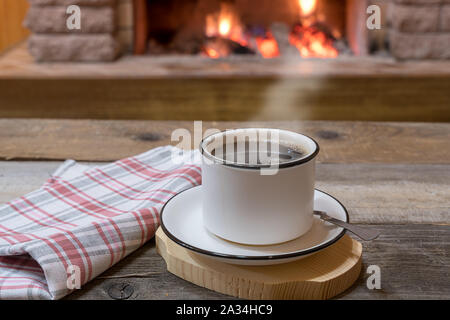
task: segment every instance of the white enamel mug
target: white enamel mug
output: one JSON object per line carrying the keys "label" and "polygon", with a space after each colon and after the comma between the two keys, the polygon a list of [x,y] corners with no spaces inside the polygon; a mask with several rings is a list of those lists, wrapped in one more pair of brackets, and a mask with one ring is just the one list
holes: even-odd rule
{"label": "white enamel mug", "polygon": [[[256,245],[267,245],[285,242],[299,237],[307,232],[311,228],[313,220],[313,208],[315,177],[315,160],[319,150],[318,144],[310,137],[286,130],[261,128],[246,128],[229,130],[213,134],[202,140],[200,147],[202,155],[203,223],[207,230],[224,239],[238,243]],[[277,163],[263,165],[260,161],[256,163],[251,163],[234,158],[224,157],[215,153],[225,142],[247,139],[247,142],[255,137],[259,144],[275,142],[285,146],[299,146],[303,151],[302,157]]]}

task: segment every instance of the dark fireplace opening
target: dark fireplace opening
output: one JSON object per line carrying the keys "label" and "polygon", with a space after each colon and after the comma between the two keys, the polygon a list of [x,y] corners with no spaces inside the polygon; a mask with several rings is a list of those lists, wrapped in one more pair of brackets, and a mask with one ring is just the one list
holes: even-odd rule
{"label": "dark fireplace opening", "polygon": [[367,53],[367,35],[365,31],[365,7],[360,0],[135,0],[135,37],[134,54],[164,55],[171,54],[182,54],[199,55],[211,58],[222,58],[235,55],[248,55],[264,58],[291,57],[312,58],[334,58],[340,55],[363,55]]}

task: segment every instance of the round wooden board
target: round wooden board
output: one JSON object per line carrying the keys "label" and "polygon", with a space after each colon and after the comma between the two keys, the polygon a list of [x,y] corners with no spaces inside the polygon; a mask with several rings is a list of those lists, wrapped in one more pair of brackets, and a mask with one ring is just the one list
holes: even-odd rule
{"label": "round wooden board", "polygon": [[362,244],[346,235],[331,246],[303,259],[288,263],[268,266],[248,266],[234,265],[217,261],[211,258],[197,254],[175,243],[166,236],[163,230],[159,228],[156,233],[156,244],[158,252],[166,262],[168,271],[183,279],[198,285],[224,294],[247,299],[329,299],[344,291],[352,285],[359,276],[361,270],[362,254]]}

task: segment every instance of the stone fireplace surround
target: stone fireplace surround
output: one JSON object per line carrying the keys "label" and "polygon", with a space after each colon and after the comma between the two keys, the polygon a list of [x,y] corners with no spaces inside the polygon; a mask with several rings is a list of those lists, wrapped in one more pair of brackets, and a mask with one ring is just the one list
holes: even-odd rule
{"label": "stone fireplace surround", "polygon": [[[24,23],[32,32],[28,42],[29,51],[37,61],[91,61],[104,62],[113,61],[120,55],[132,50],[133,38],[133,0],[28,0],[31,5]],[[66,26],[67,15],[66,10],[69,5],[79,5],[81,10],[81,30],[68,30]]]}
{"label": "stone fireplace surround", "polygon": [[[29,39],[29,50],[36,61],[91,61],[104,62],[113,61],[118,57],[123,54],[132,52],[134,35],[133,0],[29,0],[31,5],[25,21],[25,26],[31,30],[32,34]],[[450,59],[450,0],[369,0],[368,3],[382,3],[386,5],[388,15],[382,27],[388,29],[390,51],[391,55],[398,59]],[[81,18],[82,30],[66,30],[66,7],[73,4],[80,5],[82,13]]]}

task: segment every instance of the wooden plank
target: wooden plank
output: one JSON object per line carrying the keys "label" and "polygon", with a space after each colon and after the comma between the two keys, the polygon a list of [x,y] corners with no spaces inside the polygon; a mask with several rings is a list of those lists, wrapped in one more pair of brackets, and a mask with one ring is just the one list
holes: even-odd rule
{"label": "wooden plank", "polygon": [[428,61],[399,63],[391,59],[357,58],[344,58],[324,60],[307,60],[260,59],[252,57],[236,57],[218,61],[197,56],[153,57],[126,56],[111,64],[97,63],[92,64],[64,63],[35,64],[24,45],[0,58],[0,117],[70,118],[182,120],[287,120],[292,119],[315,120],[428,121],[450,121],[450,78],[448,61]]}
{"label": "wooden plank", "polygon": [[77,63],[34,63],[24,44],[0,57],[0,117],[69,118],[104,119],[203,120],[219,121],[276,120],[349,120],[382,121],[450,121],[450,61],[416,61],[399,63],[392,59],[384,59],[353,57],[323,60],[319,59],[261,59],[253,57],[234,57],[222,60],[206,59],[200,56],[124,56],[114,63],[81,64]]}
{"label": "wooden plank", "polygon": [[[193,134],[194,123],[189,121],[100,121],[90,120],[0,119],[0,159],[40,159],[61,160],[69,158],[87,161],[111,161],[137,154],[158,146],[170,144],[177,145],[177,141],[171,142],[172,131],[184,127]],[[405,163],[428,164],[450,164],[450,124],[400,123],[306,121],[267,122],[203,122],[203,129],[212,128],[223,129],[241,127],[276,127],[305,133],[316,139],[322,148],[318,160],[323,163]],[[197,148],[198,143],[192,147]]]}
{"label": "wooden plank", "polygon": [[[450,224],[450,165],[408,165],[386,164],[318,164],[316,187],[338,198],[349,210],[351,221],[355,223],[398,224],[411,223]],[[24,162],[10,161],[12,162],[0,162],[0,203],[8,201],[39,188],[42,184],[61,163],[56,161],[50,162],[41,161],[37,162],[30,161]]]}
{"label": "wooden plank", "polygon": [[26,0],[0,0],[0,53],[6,49],[18,43],[28,36],[29,31],[22,26],[22,23],[29,6],[28,1]]}
{"label": "wooden plank", "polygon": [[118,119],[187,120],[234,121],[266,120],[326,120],[450,122],[450,77],[426,77],[420,78],[398,77],[349,77],[311,78],[305,77],[283,78],[242,76],[233,78],[209,77],[172,78],[168,77],[151,79],[142,78],[134,79],[51,79],[47,80],[19,79],[0,80],[0,117],[7,118],[19,117],[25,118]]}
{"label": "wooden plank", "polygon": [[317,178],[316,187],[335,196],[348,208],[351,221],[357,223],[417,223],[450,224],[450,165],[445,165],[363,164],[319,164],[317,168]]}
{"label": "wooden plank", "polygon": [[[377,240],[363,243],[363,268],[359,279],[356,284],[337,298],[341,299],[450,299],[450,288],[448,283],[450,258],[448,254],[450,247],[450,227],[433,225],[375,225],[383,233]],[[194,285],[179,278],[165,271],[165,262],[156,252],[153,239],[142,248],[79,290],[70,295],[66,299],[84,299],[88,300],[109,299],[108,290],[113,286],[130,286],[133,292],[129,299],[228,299],[228,296],[216,293]],[[369,290],[365,284],[368,276],[366,272],[368,265],[379,265],[381,272],[381,290]]]}

